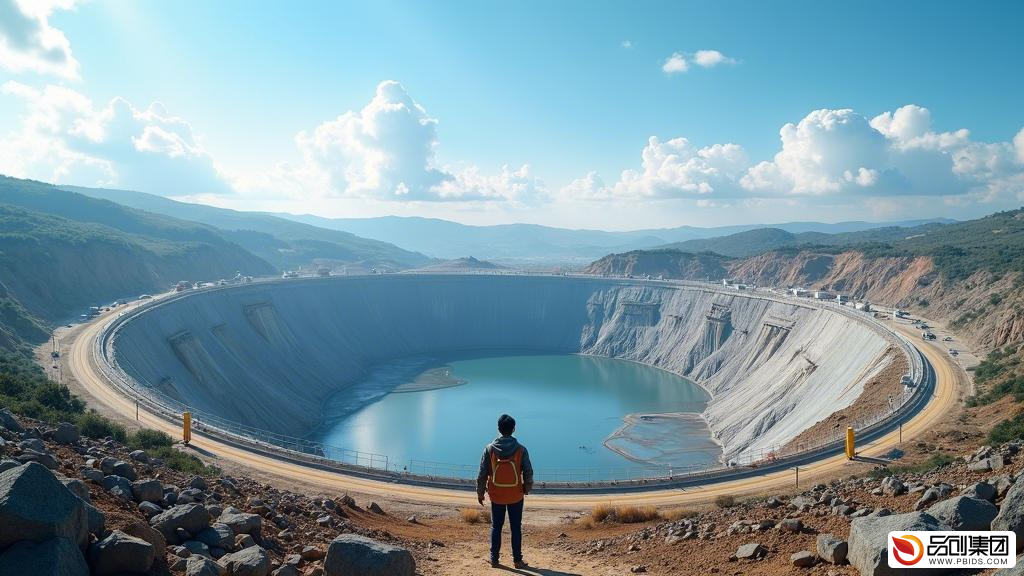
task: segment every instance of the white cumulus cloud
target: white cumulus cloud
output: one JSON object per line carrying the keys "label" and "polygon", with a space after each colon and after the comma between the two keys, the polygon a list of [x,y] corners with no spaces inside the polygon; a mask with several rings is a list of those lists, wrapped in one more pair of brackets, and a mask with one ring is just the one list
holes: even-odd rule
{"label": "white cumulus cloud", "polygon": [[726,56],[718,50],[698,50],[693,56],[693,62],[698,65],[707,68],[715,67],[721,64],[732,64],[736,62],[735,59]]}
{"label": "white cumulus cloud", "polygon": [[689,66],[686,59],[683,54],[677,52],[673,54],[663,62],[662,69],[666,74],[675,74],[685,72],[689,69]]}
{"label": "white cumulus cloud", "polygon": [[560,189],[562,199],[654,199],[681,198],[700,199],[698,205],[713,206],[719,198],[767,199],[826,198],[856,202],[855,198],[868,199],[941,197],[946,203],[974,200],[1011,202],[1024,197],[1024,129],[1010,142],[973,142],[966,128],[945,133],[933,130],[930,110],[919,106],[910,105],[870,118],[849,109],[824,109],[812,111],[797,123],[788,123],[779,130],[781,148],[771,159],[752,164],[745,149],[734,142],[698,147],[683,137],[664,141],[652,136],[641,152],[641,168],[624,170],[617,181],[607,185],[595,171]]}
{"label": "white cumulus cloud", "polygon": [[74,7],[74,0],[61,0],[50,2],[42,0],[0,0],[0,67],[16,73],[28,71],[71,79],[78,78],[79,64],[72,54],[70,43],[62,31],[50,25],[49,16],[57,9],[67,10]]}
{"label": "white cumulus cloud", "polygon": [[434,152],[438,146],[437,121],[396,81],[384,81],[379,84],[371,101],[359,111],[349,111],[310,130],[299,132],[295,140],[304,160],[297,165],[283,165],[253,178],[245,178],[239,182],[244,189],[261,190],[285,190],[297,197],[314,196],[399,201],[461,202],[498,201],[534,204],[545,196],[544,184],[527,165],[516,167],[505,166],[496,174],[487,174],[475,165],[458,169],[437,165]]}
{"label": "white cumulus cloud", "polygon": [[230,192],[231,188],[199,141],[188,122],[170,114],[157,102],[141,110],[122,98],[115,98],[99,109],[85,96],[71,89],[51,85],[39,90],[14,81],[2,85],[3,94],[21,99],[26,107],[19,127],[0,142],[0,172],[16,176],[35,178],[52,182],[128,188],[166,195],[216,194]]}

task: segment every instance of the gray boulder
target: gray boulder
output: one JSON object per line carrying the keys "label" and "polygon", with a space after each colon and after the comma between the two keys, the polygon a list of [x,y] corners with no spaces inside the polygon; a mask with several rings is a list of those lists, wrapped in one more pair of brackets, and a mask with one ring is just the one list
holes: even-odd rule
{"label": "gray boulder", "polygon": [[103,477],[102,487],[108,492],[118,497],[129,501],[134,500],[134,495],[132,489],[131,481],[124,477],[114,474]]}
{"label": "gray boulder", "polygon": [[227,576],[227,569],[223,566],[212,560],[201,556],[192,556],[187,559],[185,570],[185,576]]}
{"label": "gray boulder", "polygon": [[748,543],[738,547],[735,556],[738,559],[757,559],[763,557],[767,552],[765,548],[758,543]]}
{"label": "gray boulder", "polygon": [[161,513],[163,510],[159,505],[152,502],[144,501],[138,504],[138,508],[143,514],[147,519],[149,519],[156,515]]}
{"label": "gray boulder", "polygon": [[231,527],[225,524],[217,522],[203,530],[196,535],[196,539],[206,544],[211,547],[217,547],[227,549],[233,548],[235,534]]}
{"label": "gray boulder", "polygon": [[169,543],[176,544],[180,542],[174,532],[179,528],[183,529],[191,534],[197,534],[207,527],[210,519],[207,510],[200,504],[187,504],[173,507],[157,515],[150,519],[150,524],[163,535]]}
{"label": "gray boulder", "polygon": [[91,495],[87,486],[81,480],[74,478],[67,478],[65,479],[60,479],[61,483],[66,487],[74,494],[86,503],[91,503]]}
{"label": "gray boulder", "polygon": [[36,462],[51,470],[57,470],[59,467],[58,463],[52,455],[44,451],[24,450],[22,454],[16,456],[15,459],[22,463]]}
{"label": "gray boulder", "polygon": [[[850,528],[848,561],[860,571],[861,575],[880,576],[897,575],[901,573],[898,569],[888,568],[888,532],[893,531],[925,531],[950,530],[948,526],[940,522],[936,518],[925,512],[912,512],[882,517],[870,517],[858,518],[851,521]],[[946,574],[950,570],[942,569],[917,569],[914,574]]]}
{"label": "gray boulder", "polygon": [[123,461],[116,461],[112,468],[112,474],[118,475],[128,479],[130,481],[134,481],[138,479],[137,473],[132,465]]}
{"label": "gray boulder", "polygon": [[413,576],[415,572],[415,562],[410,552],[403,548],[383,543],[356,534],[344,534],[334,539],[329,546],[323,565],[325,576],[342,576],[356,574],[367,576]]}
{"label": "gray boulder", "polygon": [[891,496],[898,496],[907,492],[907,487],[900,479],[894,476],[889,476],[882,480],[880,488],[881,488],[883,494]]}
{"label": "gray boulder", "polygon": [[150,460],[148,453],[141,449],[130,452],[129,457],[133,460],[143,463],[148,463]]}
{"label": "gray boulder", "polygon": [[819,534],[816,540],[816,547],[817,555],[827,562],[836,565],[845,563],[848,555],[848,543],[838,538],[832,534]]}
{"label": "gray boulder", "polygon": [[78,442],[80,438],[80,432],[77,426],[66,422],[61,422],[56,428],[53,434],[53,440],[61,444],[73,444]]}
{"label": "gray boulder", "polygon": [[[271,565],[270,559],[266,552],[259,546],[252,546],[222,557],[219,562],[226,567],[228,576],[268,576]],[[364,572],[352,572],[352,574],[364,574]],[[325,569],[325,574],[329,576],[331,573]]]}
{"label": "gray boulder", "polygon": [[955,530],[974,531],[989,530],[992,522],[998,514],[998,510],[990,501],[964,496],[961,496],[945,500],[929,508],[926,512]]}
{"label": "gray boulder", "polygon": [[816,561],[816,557],[808,551],[800,551],[792,554],[791,553],[790,560],[793,566],[804,568],[813,566]]}
{"label": "gray boulder", "polygon": [[0,550],[22,539],[37,542],[63,536],[80,547],[88,542],[88,520],[84,503],[61,483],[47,468],[37,463],[31,463],[0,473]]}
{"label": "gray boulder", "polygon": [[0,410],[0,428],[4,428],[12,432],[19,433],[23,432],[24,428],[20,424],[9,409],[5,408]]}
{"label": "gray boulder", "polygon": [[198,540],[185,540],[182,545],[189,551],[190,555],[198,555],[212,558],[212,555],[210,551],[210,547],[206,544]]}
{"label": "gray boulder", "polygon": [[979,482],[969,486],[963,491],[963,495],[988,501],[993,502],[996,500],[997,490],[995,486],[987,482]]}
{"label": "gray boulder", "polygon": [[229,526],[233,530],[235,534],[259,534],[261,527],[262,519],[259,515],[243,512],[233,507],[228,506],[222,513],[218,519],[218,522]]}
{"label": "gray boulder", "polygon": [[143,479],[131,483],[131,490],[135,498],[136,502],[160,502],[163,498],[163,488],[161,482],[155,479]]}
{"label": "gray boulder", "polygon": [[153,546],[156,558],[163,558],[166,554],[166,540],[162,534],[153,528],[147,523],[141,520],[134,520],[122,526],[121,530],[126,534],[143,540],[149,543]]}
{"label": "gray boulder", "polygon": [[82,553],[74,542],[64,537],[56,537],[40,542],[22,540],[4,550],[0,557],[0,576],[56,575],[61,576],[89,576],[89,568]]}
{"label": "gray boulder", "polygon": [[88,527],[88,532],[92,534],[101,535],[105,532],[105,515],[98,509],[90,503],[85,502],[84,505]]}
{"label": "gray boulder", "polygon": [[89,551],[89,557],[93,576],[106,576],[124,573],[147,573],[155,560],[155,551],[153,545],[146,541],[126,534],[118,530],[114,530],[105,538],[91,545]]}
{"label": "gray boulder", "polygon": [[1007,530],[1015,532],[1017,536],[1017,553],[1024,549],[1024,482],[1016,482],[1009,488],[1001,505],[999,513],[991,524],[991,530]]}

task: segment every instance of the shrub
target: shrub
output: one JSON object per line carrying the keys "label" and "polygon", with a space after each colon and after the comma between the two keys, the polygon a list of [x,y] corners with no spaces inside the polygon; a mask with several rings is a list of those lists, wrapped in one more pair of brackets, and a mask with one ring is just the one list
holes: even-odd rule
{"label": "shrub", "polygon": [[592,516],[586,516],[577,520],[576,524],[580,528],[586,530],[590,530],[594,528],[597,524]]}
{"label": "shrub", "polygon": [[459,515],[462,521],[469,524],[485,523],[489,523],[491,519],[489,511],[484,508],[463,508],[459,510]]}
{"label": "shrub", "polygon": [[76,423],[79,428],[81,433],[85,436],[96,439],[104,438],[109,436],[120,442],[124,442],[127,438],[127,434],[124,426],[116,423],[107,418],[100,415],[94,411],[91,410],[78,418]]}
{"label": "shrub", "polygon": [[199,458],[176,449],[172,447],[161,447],[151,451],[151,455],[162,459],[167,467],[180,472],[209,476],[216,476],[221,474],[220,468],[216,466],[204,464]]}
{"label": "shrub", "polygon": [[133,449],[153,450],[155,449],[173,446],[174,442],[172,438],[164,432],[150,429],[140,429],[129,438],[128,446]]}
{"label": "shrub", "polygon": [[718,507],[723,509],[728,508],[735,506],[735,497],[727,494],[723,494],[715,497],[714,504]]}
{"label": "shrub", "polygon": [[991,443],[997,444],[1024,437],[1024,412],[1010,419],[1004,420],[998,424],[990,431],[988,436]]}
{"label": "shrub", "polygon": [[932,455],[926,460],[919,463],[896,466],[885,466],[877,468],[868,473],[868,476],[873,479],[881,479],[896,474],[920,474],[952,463],[955,459],[953,456],[942,453]]}

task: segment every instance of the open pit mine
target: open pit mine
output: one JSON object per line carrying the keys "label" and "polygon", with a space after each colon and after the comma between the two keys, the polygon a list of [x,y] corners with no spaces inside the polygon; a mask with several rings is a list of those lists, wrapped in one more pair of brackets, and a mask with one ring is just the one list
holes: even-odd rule
{"label": "open pit mine", "polygon": [[[871,379],[900,378],[909,349],[879,323],[860,311],[769,294],[705,285],[608,278],[510,275],[423,275],[411,274],[270,281],[198,291],[152,303],[114,323],[104,337],[111,365],[151,399],[187,409],[247,428],[296,438],[321,439],[326,420],[341,421],[405,389],[413,378],[369,378],[383,366],[412,359],[486,350],[514,350],[630,361],[666,371],[698,385],[706,393],[694,416],[700,424],[683,428],[719,465],[746,461],[790,442],[816,424],[857,402]],[[659,406],[657,394],[642,413],[624,413],[598,422],[607,441],[594,449],[617,453],[640,466],[648,454],[657,452],[659,466],[692,444],[675,433],[679,415],[673,406]],[[440,424],[465,435],[480,435],[480,430],[460,430],[463,421],[456,417]],[[525,432],[539,439],[549,432],[539,417]],[[531,389],[531,404],[545,405],[545,389]],[[610,383],[622,397],[630,395],[630,381]],[[570,418],[576,407],[570,403],[555,407]],[[575,438],[561,437],[546,441],[577,445]],[[472,445],[483,446],[489,428]],[[474,454],[458,465],[475,466]],[[486,421],[503,410],[497,403]]]}

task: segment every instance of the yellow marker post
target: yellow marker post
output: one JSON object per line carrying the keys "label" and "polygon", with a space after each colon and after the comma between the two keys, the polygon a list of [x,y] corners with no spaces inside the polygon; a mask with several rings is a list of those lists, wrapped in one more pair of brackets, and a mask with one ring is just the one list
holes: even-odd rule
{"label": "yellow marker post", "polygon": [[846,433],[846,441],[845,452],[848,459],[853,459],[856,453],[855,450],[855,439],[854,430],[852,427],[848,427]]}
{"label": "yellow marker post", "polygon": [[191,441],[191,413],[187,411],[183,413],[183,441],[186,445]]}

